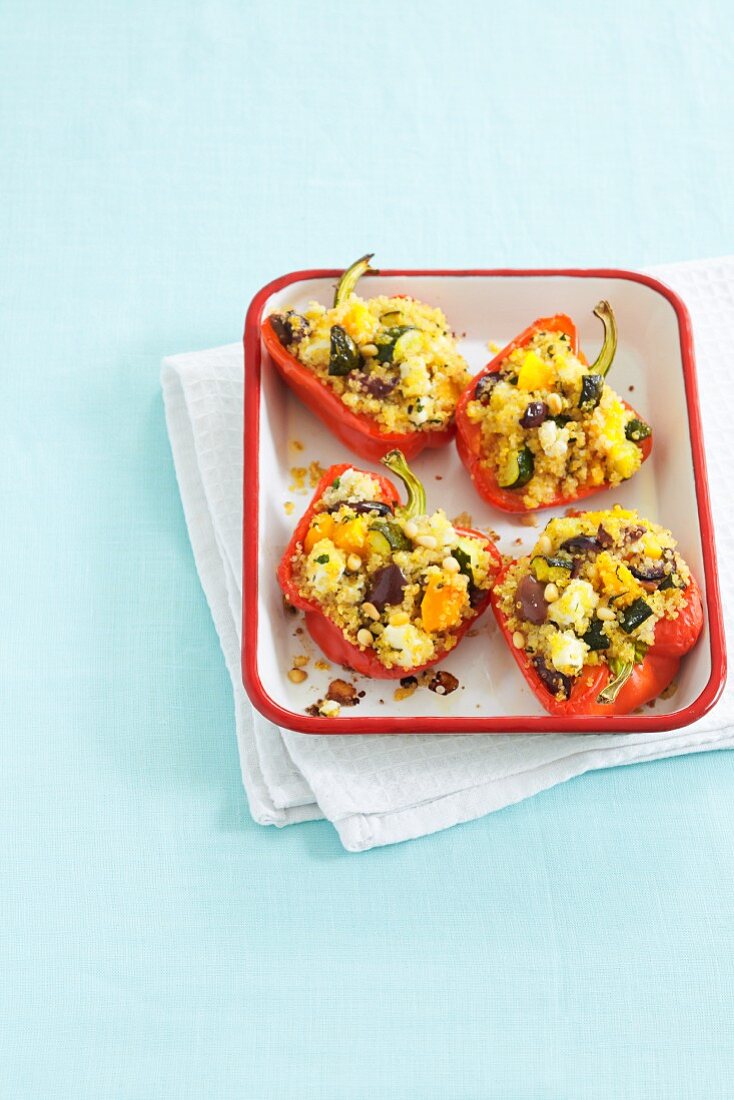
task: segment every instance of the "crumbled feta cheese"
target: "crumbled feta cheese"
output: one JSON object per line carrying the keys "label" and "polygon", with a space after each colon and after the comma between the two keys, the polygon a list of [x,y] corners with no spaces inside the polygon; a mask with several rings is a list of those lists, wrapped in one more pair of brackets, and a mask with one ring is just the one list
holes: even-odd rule
{"label": "crumbled feta cheese", "polygon": [[423,634],[411,623],[406,623],[398,626],[388,625],[379,639],[390,648],[399,652],[397,663],[403,667],[414,667],[424,663],[429,660],[433,654],[433,644],[430,638]]}
{"label": "crumbled feta cheese", "polygon": [[334,545],[330,539],[321,539],[314,545],[309,554],[306,563],[306,575],[309,582],[318,593],[323,595],[335,591],[345,571],[346,565],[346,555]]}
{"label": "crumbled feta cheese", "polygon": [[555,633],[550,639],[550,649],[551,661],[555,669],[565,675],[573,675],[582,669],[585,657],[589,647],[584,642],[569,631]]}
{"label": "crumbled feta cheese", "polygon": [[588,626],[589,619],[599,602],[599,597],[590,583],[585,580],[575,579],[570,581],[560,597],[548,606],[548,617],[559,626],[566,627],[571,627],[579,633],[584,633]]}
{"label": "crumbled feta cheese", "polygon": [[420,397],[429,393],[431,389],[431,380],[425,362],[421,357],[415,357],[401,364],[400,369],[403,393],[408,397]]}
{"label": "crumbled feta cheese", "polygon": [[338,476],[338,484],[329,486],[322,498],[324,504],[328,507],[339,502],[351,499],[356,500],[376,500],[380,494],[379,483],[370,475],[350,467]]}
{"label": "crumbled feta cheese", "polygon": [[545,454],[551,458],[560,458],[567,454],[569,434],[567,428],[559,428],[555,421],[548,419],[538,429],[538,439]]}

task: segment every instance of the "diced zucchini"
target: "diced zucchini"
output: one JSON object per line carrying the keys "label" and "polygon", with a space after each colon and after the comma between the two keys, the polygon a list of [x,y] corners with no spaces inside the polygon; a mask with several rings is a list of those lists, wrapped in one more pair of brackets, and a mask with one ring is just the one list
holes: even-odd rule
{"label": "diced zucchini", "polygon": [[357,346],[345,329],[338,325],[334,325],[331,329],[330,336],[330,356],[328,372],[330,376],[346,376],[361,364],[361,358]]}
{"label": "diced zucchini", "polygon": [[389,556],[391,553],[391,547],[389,542],[385,535],[379,530],[372,528],[367,532],[366,541],[371,552],[383,556]]}
{"label": "diced zucchini", "polygon": [[412,542],[405,534],[402,529],[398,524],[389,522],[380,522],[371,525],[370,532],[379,534],[384,538],[388,545],[389,550],[408,550],[412,549]]}
{"label": "diced zucchini", "polygon": [[558,556],[546,556],[537,555],[531,559],[530,567],[535,579],[543,583],[556,582],[563,582],[569,579],[573,564],[572,559]]}
{"label": "diced zucchini", "polygon": [[397,325],[402,319],[402,312],[399,310],[393,310],[385,313],[380,316],[380,322],[387,325]]}
{"label": "diced zucchini", "polygon": [[602,620],[595,618],[591,623],[588,630],[583,636],[582,640],[587,644],[592,651],[599,651],[609,648],[610,644],[610,638],[604,633]]}
{"label": "diced zucchini", "polygon": [[377,336],[376,341],[378,352],[377,356],[379,363],[383,364],[392,362],[396,346],[401,336],[408,332],[415,330],[415,326],[405,325],[399,325],[394,327],[388,328]]}
{"label": "diced zucchini", "polygon": [[452,555],[459,564],[460,572],[466,576],[471,584],[474,581],[471,555],[459,545],[452,550]]}
{"label": "diced zucchini", "polygon": [[620,626],[628,635],[641,626],[654,612],[642,597],[639,597],[624,611],[620,621]]}
{"label": "diced zucchini", "polygon": [[593,410],[598,405],[601,398],[604,386],[604,377],[600,374],[587,374],[583,376],[581,394],[579,402],[579,408],[589,411]]}
{"label": "diced zucchini", "polygon": [[686,587],[677,573],[673,572],[667,575],[658,587],[658,591],[668,590],[673,588],[682,589]]}
{"label": "diced zucchini", "polygon": [[625,425],[625,433],[626,439],[634,443],[638,443],[647,438],[652,434],[652,429],[647,423],[637,418],[633,418]]}
{"label": "diced zucchini", "polygon": [[529,447],[525,446],[521,450],[511,453],[498,476],[498,485],[504,489],[514,489],[521,488],[529,482],[534,472],[534,456]]}

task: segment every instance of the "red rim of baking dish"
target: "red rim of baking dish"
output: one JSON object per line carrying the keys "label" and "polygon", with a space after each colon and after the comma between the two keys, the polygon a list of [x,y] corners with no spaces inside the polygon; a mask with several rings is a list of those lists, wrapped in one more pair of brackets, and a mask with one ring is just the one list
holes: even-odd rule
{"label": "red rim of baking dish", "polygon": [[675,310],[678,322],[697,505],[702,544],[711,663],[711,677],[697,698],[685,708],[668,714],[642,714],[603,718],[592,716],[554,717],[549,714],[537,715],[439,717],[387,716],[336,718],[315,717],[283,708],[266,693],[259,675],[257,652],[258,644],[259,448],[260,384],[262,365],[261,320],[266,301],[276,292],[293,283],[316,279],[339,279],[342,269],[319,269],[291,272],[268,283],[254,296],[247,313],[244,335],[244,415],[242,673],[243,683],[252,704],[265,717],[279,726],[308,734],[479,733],[593,733],[658,732],[680,728],[701,719],[718,701],[726,680],[727,663],[719,585],[690,318],[682,299],[670,288],[650,276],[621,269],[566,269],[387,270],[380,270],[378,277],[555,277],[620,279],[644,284],[665,298]]}

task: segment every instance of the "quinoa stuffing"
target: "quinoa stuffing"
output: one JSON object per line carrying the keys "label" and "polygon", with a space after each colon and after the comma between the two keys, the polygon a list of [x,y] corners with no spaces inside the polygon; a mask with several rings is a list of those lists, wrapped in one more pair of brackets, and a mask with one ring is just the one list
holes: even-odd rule
{"label": "quinoa stuffing", "polygon": [[471,379],[466,362],[457,350],[456,338],[442,310],[408,297],[380,296],[366,300],[354,293],[354,284],[368,268],[368,256],[346,271],[337,288],[335,302],[331,309],[312,301],[302,315],[290,309],[268,318],[282,346],[322,382],[335,392],[349,411],[370,417],[381,433],[409,433],[447,430],[452,424],[457,400]]}
{"label": "quinoa stuffing", "polygon": [[348,642],[363,652],[370,651],[385,669],[416,669],[438,660],[456,645],[467,625],[485,606],[497,567],[490,544],[480,536],[456,528],[441,509],[428,515],[422,487],[410,472],[400,452],[391,452],[383,462],[406,482],[409,503],[402,507],[385,503],[383,485],[377,477],[354,468],[346,468],[314,502],[309,524],[301,541],[296,543],[289,560],[289,573],[300,597],[335,624]]}
{"label": "quinoa stuffing", "polygon": [[616,351],[616,326],[611,305],[601,301],[594,311],[605,325],[605,341],[597,361],[590,367],[575,349],[568,332],[544,327],[536,329],[528,340],[513,348],[496,369],[481,375],[465,410],[469,423],[480,428],[481,453],[480,464],[493,476],[501,489],[517,490],[526,508],[544,507],[561,499],[575,499],[580,492],[619,484],[633,476],[643,462],[642,442],[651,435],[651,430],[604,380]]}
{"label": "quinoa stuffing", "polygon": [[616,687],[617,692],[655,640],[655,627],[662,618],[676,619],[687,603],[686,589],[691,579],[689,568],[676,550],[676,541],[668,530],[618,506],[609,510],[551,519],[530,555],[512,563],[493,594],[517,649],[525,650],[545,687],[559,700],[566,699],[586,666],[609,665],[611,683],[625,677]]}

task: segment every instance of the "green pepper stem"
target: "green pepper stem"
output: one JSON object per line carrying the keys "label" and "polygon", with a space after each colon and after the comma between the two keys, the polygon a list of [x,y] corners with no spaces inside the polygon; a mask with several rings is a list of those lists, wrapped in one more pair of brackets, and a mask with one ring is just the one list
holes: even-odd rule
{"label": "green pepper stem", "polygon": [[405,505],[397,509],[397,514],[406,519],[427,513],[426,493],[423,485],[410,468],[404,455],[400,450],[394,449],[386,454],[381,461],[390,471],[400,478],[406,488],[407,500]]}
{"label": "green pepper stem", "polygon": [[622,688],[629,679],[632,673],[634,666],[634,662],[622,662],[613,667],[610,664],[610,671],[614,674],[612,679],[610,679],[607,685],[598,696],[596,702],[599,704],[613,704]]}
{"label": "green pepper stem", "polygon": [[604,338],[601,350],[595,362],[589,369],[589,373],[599,374],[604,378],[612,364],[617,349],[617,331],[616,322],[613,310],[609,302],[602,300],[595,307],[593,312],[602,322],[604,326]]}
{"label": "green pepper stem", "polygon": [[360,278],[367,273],[377,273],[369,266],[374,254],[366,254],[345,270],[336,287],[334,299],[334,307],[338,306],[352,294]]}

